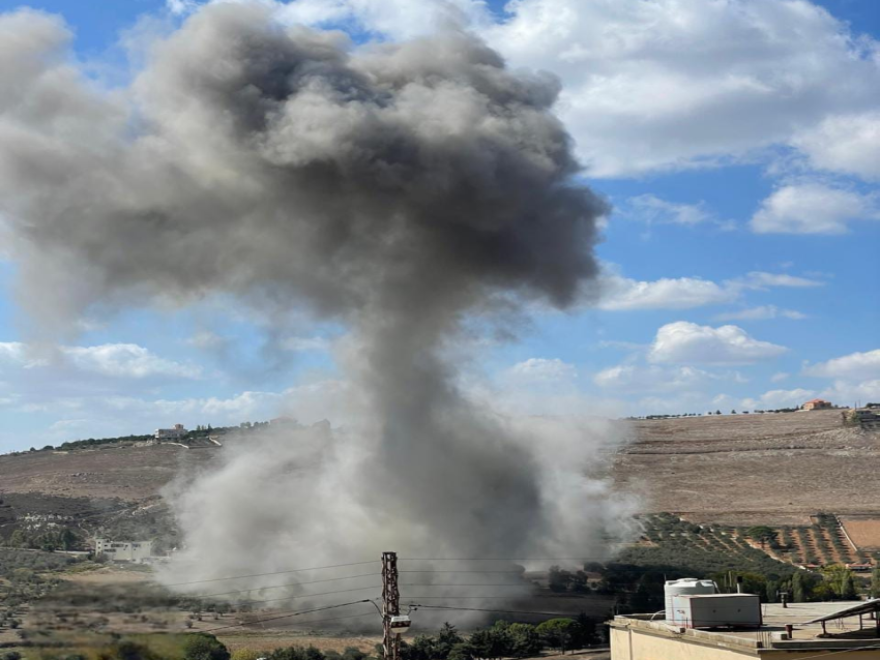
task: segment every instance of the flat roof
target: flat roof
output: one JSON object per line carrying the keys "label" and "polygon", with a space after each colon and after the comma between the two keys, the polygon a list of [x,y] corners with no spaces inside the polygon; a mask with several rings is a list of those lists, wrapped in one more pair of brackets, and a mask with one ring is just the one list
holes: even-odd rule
{"label": "flat roof", "polygon": [[[876,621],[865,616],[861,630],[858,614],[863,614],[880,605],[878,601],[850,601],[803,603],[789,603],[786,609],[780,604],[761,604],[763,624],[760,628],[744,628],[688,629],[675,626],[654,614],[617,615],[609,624],[616,628],[625,628],[650,634],[680,638],[684,642],[732,647],[758,655],[758,650],[852,650],[875,646],[880,651],[880,638],[876,637]],[[785,633],[787,624],[793,626],[792,639],[782,640],[780,633]],[[823,633],[822,620],[828,637],[818,637]],[[738,594],[725,594],[732,597]]]}

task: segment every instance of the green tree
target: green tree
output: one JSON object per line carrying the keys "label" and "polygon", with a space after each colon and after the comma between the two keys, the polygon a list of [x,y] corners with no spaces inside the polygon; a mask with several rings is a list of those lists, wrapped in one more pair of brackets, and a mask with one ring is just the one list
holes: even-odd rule
{"label": "green tree", "polygon": [[777,531],[769,527],[761,525],[750,527],[746,532],[747,536],[760,544],[763,550],[769,542],[771,546],[778,545]]}
{"label": "green tree", "polygon": [[576,620],[580,630],[578,632],[580,638],[578,646],[582,648],[599,642],[599,633],[598,635],[596,620],[589,617],[582,611],[578,616]]}
{"label": "green tree", "polygon": [[529,624],[521,623],[514,623],[509,626],[508,630],[511,640],[511,655],[515,657],[531,657],[536,655],[542,650],[544,645],[541,636],[537,631],[535,627]]}
{"label": "green tree", "polygon": [[573,648],[574,639],[577,633],[577,624],[573,619],[567,618],[556,618],[545,621],[538,625],[536,629],[548,647],[560,649],[563,653]]}
{"label": "green tree", "polygon": [[228,649],[212,635],[201,633],[196,633],[188,636],[183,646],[184,660],[230,660],[230,655]]}
{"label": "green tree", "polygon": [[872,572],[872,576],[870,588],[870,595],[875,598],[880,597],[880,567],[875,567]]}
{"label": "green tree", "polygon": [[307,656],[306,649],[298,646],[291,646],[276,649],[266,656],[269,660],[307,660]]}
{"label": "green tree", "polygon": [[438,633],[435,650],[438,658],[447,658],[450,654],[453,648],[464,641],[462,637],[458,634],[457,629],[452,625],[446,622]]}
{"label": "green tree", "polygon": [[765,597],[765,602],[770,603],[775,603],[777,598],[777,593],[779,590],[780,586],[778,582],[774,580],[768,580],[766,584]]}
{"label": "green tree", "polygon": [[562,569],[558,566],[553,566],[549,569],[548,578],[548,585],[551,590],[555,592],[564,592],[568,590],[573,578],[572,574],[568,571]]}
{"label": "green tree", "polygon": [[492,628],[475,631],[469,639],[469,643],[477,657],[491,660],[504,657],[510,656],[512,649],[512,642],[508,630],[509,624],[500,620]]}
{"label": "green tree", "polygon": [[103,660],[160,660],[148,646],[128,640],[124,640],[117,643],[111,655],[101,654]]}
{"label": "green tree", "polygon": [[804,571],[797,571],[792,576],[791,585],[792,583],[792,600],[797,603],[808,602],[812,594],[813,583],[814,581],[809,578],[809,574]]}
{"label": "green tree", "polygon": [[455,645],[451,650],[448,656],[447,660],[475,660],[476,656],[473,646],[466,640]]}

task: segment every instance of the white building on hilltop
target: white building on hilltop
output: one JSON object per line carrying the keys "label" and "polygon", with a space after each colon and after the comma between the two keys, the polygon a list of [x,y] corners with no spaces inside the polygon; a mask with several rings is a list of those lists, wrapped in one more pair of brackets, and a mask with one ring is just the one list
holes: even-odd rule
{"label": "white building on hilltop", "polygon": [[105,539],[96,538],[95,541],[95,556],[103,556],[113,561],[123,561],[141,563],[152,559],[152,547],[153,541],[116,542]]}
{"label": "white building on hilltop", "polygon": [[155,432],[155,439],[160,440],[179,439],[185,436],[188,432],[186,428],[181,424],[175,424],[172,429],[157,429]]}

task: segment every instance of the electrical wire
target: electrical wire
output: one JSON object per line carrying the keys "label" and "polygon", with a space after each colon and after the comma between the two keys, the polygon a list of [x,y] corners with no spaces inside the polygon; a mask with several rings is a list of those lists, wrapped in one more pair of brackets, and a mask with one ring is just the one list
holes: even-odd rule
{"label": "electrical wire", "polygon": [[373,603],[368,599],[355,601],[294,612],[272,617],[231,625],[216,627],[204,630],[194,631],[192,632],[214,632],[214,631],[240,627],[244,627],[259,624],[300,616],[305,614],[339,608],[356,604],[365,603]]}
{"label": "electrical wire", "polygon": [[467,574],[521,574],[524,572],[520,570],[399,570],[398,573],[415,573],[420,574],[433,573],[454,574],[458,573]]}
{"label": "electrical wire", "polygon": [[230,595],[252,591],[275,589],[328,582],[367,577],[380,576],[382,573],[370,573],[334,578],[330,578],[318,580],[312,580],[307,582],[287,583],[280,585],[275,585],[255,587],[251,588],[213,594],[193,596],[181,596],[185,598],[202,599]]}
{"label": "electrical wire", "polygon": [[378,559],[373,561],[359,562],[326,566],[315,567],[295,569],[257,574],[241,575],[189,581],[184,582],[170,583],[163,586],[180,586],[184,585],[238,579],[276,575],[327,569],[374,564],[379,563]]}
{"label": "electrical wire", "polygon": [[[492,595],[471,596],[426,596],[416,595],[408,597],[417,598],[424,600],[431,600],[444,599],[449,600],[478,599],[476,600],[485,599],[489,600],[494,599],[510,600],[516,596],[508,595],[503,596],[499,595],[491,596]],[[536,596],[530,595],[529,598],[544,598],[544,596]]]}
{"label": "electrical wire", "polygon": [[473,611],[499,613],[522,614],[549,616],[567,616],[571,613],[534,611],[510,610],[503,609],[456,607],[449,606],[429,605],[425,605],[417,603],[406,603],[406,605],[415,608],[437,609],[450,610]]}
{"label": "electrical wire", "polygon": [[575,561],[584,562],[593,561],[593,559],[573,558],[400,558],[399,561],[484,561]]}
{"label": "electrical wire", "polygon": [[306,594],[288,597],[284,597],[271,599],[256,600],[248,599],[239,602],[250,604],[257,603],[279,602],[283,601],[339,594],[378,589],[381,589],[381,585],[375,585],[361,588],[341,590],[314,594]]}
{"label": "electrical wire", "polygon": [[399,587],[411,586],[422,587],[518,587],[520,588],[532,586],[525,583],[513,583],[495,584],[489,583],[467,584],[441,583],[400,583]]}

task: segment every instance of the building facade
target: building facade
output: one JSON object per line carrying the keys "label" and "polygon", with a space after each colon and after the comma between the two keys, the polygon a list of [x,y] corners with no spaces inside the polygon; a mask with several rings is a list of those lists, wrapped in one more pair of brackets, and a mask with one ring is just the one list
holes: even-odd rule
{"label": "building facade", "polygon": [[185,436],[188,432],[186,428],[181,424],[175,424],[173,428],[169,429],[157,429],[155,432],[155,439],[160,440],[179,439]]}
{"label": "building facade", "polygon": [[106,539],[99,538],[95,540],[95,552],[96,556],[102,556],[112,561],[122,561],[140,563],[148,561],[152,558],[152,541],[117,542]]}

